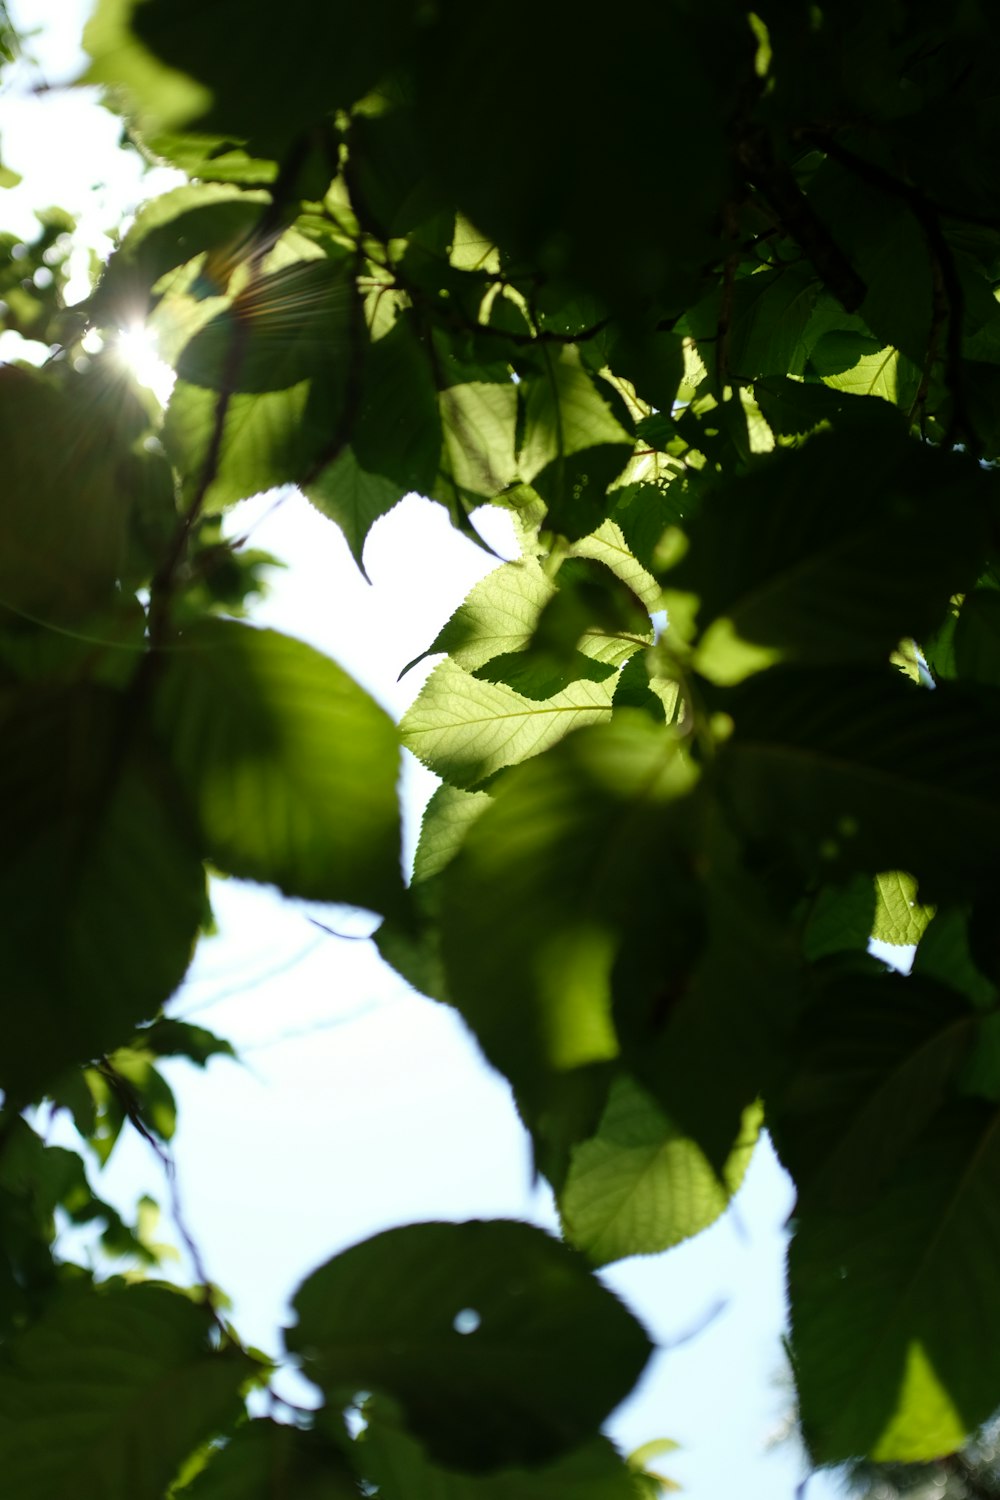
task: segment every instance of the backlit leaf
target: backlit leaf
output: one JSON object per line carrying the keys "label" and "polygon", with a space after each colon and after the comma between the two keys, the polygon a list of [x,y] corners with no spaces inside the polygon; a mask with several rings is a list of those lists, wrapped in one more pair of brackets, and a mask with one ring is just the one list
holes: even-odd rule
{"label": "backlit leaf", "polygon": [[918,902],[916,881],[902,872],[890,872],[876,876],[876,908],[871,937],[878,941],[898,946],[915,944],[919,942],[935,910]]}
{"label": "backlit leaf", "polygon": [[188,343],[180,357],[178,378],[166,414],[162,439],[169,458],[182,475],[190,504],[200,494],[202,508],[220,509],[237,500],[282,484],[307,479],[341,451],[336,439],[360,338],[347,261],[310,260],[287,267],[251,284]]}
{"label": "backlit leaf", "polygon": [[351,903],[384,912],[396,906],[401,889],[397,800],[398,748],[394,727],[382,709],[334,662],[291,638],[231,621],[205,620],[176,641],[157,691],[156,720],[179,776],[194,805],[209,856],[223,868],[242,877],[275,884],[288,892],[313,899]]}
{"label": "backlit leaf", "polygon": [[349,444],[305,486],[305,494],[315,507],[338,524],[357,563],[361,566],[365,541],[374,522],[394,507],[406,492],[401,485],[379,473],[369,473],[363,468],[353,448]]}
{"label": "backlit leaf", "polygon": [[151,1019],[185,975],[204,910],[204,879],[196,833],[167,760],[145,735],[126,735],[128,704],[105,690],[24,691],[0,705],[0,800],[6,853],[0,877],[4,919],[0,943],[6,993],[3,1010],[5,1045],[0,1058],[0,1086],[25,1102],[69,1063],[82,1063],[127,1041],[138,1022]]}
{"label": "backlit leaf", "polygon": [[590,533],[601,521],[606,505],[603,492],[627,462],[634,442],[613,413],[608,400],[598,389],[573,348],[565,347],[556,354],[544,349],[542,372],[530,379],[525,400],[524,436],[517,459],[521,478],[534,486],[548,505],[551,524],[573,539]]}
{"label": "backlit leaf", "polygon": [[449,658],[434,670],[418,698],[405,715],[401,727],[403,742],[423,763],[456,786],[472,788],[498,770],[539,754],[574,729],[599,722],[610,715],[614,679],[595,683],[582,678],[548,699],[538,701],[520,696],[514,689],[472,677]]}
{"label": "backlit leaf", "polygon": [[614,1083],[596,1135],[574,1146],[568,1178],[558,1199],[566,1238],[598,1265],[630,1255],[656,1253],[698,1233],[723,1213],[742,1179],[758,1136],[759,1109],[748,1109],[743,1130],[720,1178],[695,1143],[676,1128],[644,1091],[623,1074]]}
{"label": "backlit leaf", "polygon": [[642,919],[644,892],[656,869],[659,881],[679,877],[668,863],[669,839],[677,805],[697,778],[671,733],[636,714],[578,733],[502,780],[492,805],[475,821],[446,876],[443,916],[444,955],[452,999],[468,1021],[490,1061],[503,1071],[532,1110],[549,1089],[551,1076],[614,1058],[619,1048],[611,1018],[611,969],[622,938]]}

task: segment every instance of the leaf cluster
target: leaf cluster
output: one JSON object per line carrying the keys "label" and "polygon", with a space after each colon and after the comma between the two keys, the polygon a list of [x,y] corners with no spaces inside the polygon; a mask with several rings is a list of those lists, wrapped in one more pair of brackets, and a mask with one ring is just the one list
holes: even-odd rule
{"label": "leaf cluster", "polygon": [[[252,10],[229,1],[99,0],[86,35],[92,68],[148,158],[184,168],[188,183],[145,205],[119,242],[85,311],[95,330],[145,321],[178,377],[164,412],[138,398],[110,354],[81,362],[71,318],[58,337],[0,252],[9,316],[60,346],[44,371],[0,370],[5,485],[0,507],[0,806],[5,831],[0,1225],[9,1267],[0,1289],[0,1466],[26,1499],[65,1493],[69,1475],[92,1474],[94,1496],[503,1495],[617,1497],[650,1486],[598,1433],[643,1370],[650,1343],[592,1268],[694,1236],[726,1209],[765,1123],[798,1190],[789,1258],[791,1344],[803,1430],[815,1460],[929,1461],[954,1452],[1000,1402],[1000,1112],[996,847],[1000,841],[1000,423],[1000,211],[995,180],[1000,25],[990,6],[875,3],[638,4],[627,20],[512,0],[500,14],[447,1]],[[268,1367],[240,1345],[212,1292],[97,1281],[52,1254],[54,1213],[82,1213],[142,1245],[92,1194],[83,1168],[37,1138],[21,1112],[48,1097],[101,1157],[126,1123],[166,1142],[174,1109],[156,1059],[177,1049],[203,1062],[217,1046],[163,1018],[207,921],[206,868],[378,913],[380,951],[418,990],[459,1011],[512,1092],[561,1213],[564,1243],[511,1223],[403,1226],[333,1258],[299,1288],[287,1341],[325,1403],[297,1425],[242,1414],[241,1395]],[[245,617],[266,561],[229,538],[220,518],[239,499],[289,484],[341,529],[361,568],[370,528],[411,490],[437,500],[464,534],[485,503],[513,515],[522,555],[495,568],[421,650],[440,659],[398,728],[336,662]],[[404,880],[395,782],[404,745],[441,779]],[[869,956],[870,939],[917,950],[905,977]],[[531,81],[531,120],[519,120],[511,87]]]}

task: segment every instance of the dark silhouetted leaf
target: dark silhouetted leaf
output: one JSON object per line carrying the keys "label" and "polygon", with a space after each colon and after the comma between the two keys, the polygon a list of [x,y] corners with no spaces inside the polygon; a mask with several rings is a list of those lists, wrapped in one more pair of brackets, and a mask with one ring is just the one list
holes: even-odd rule
{"label": "dark silhouetted leaf", "polygon": [[340,1254],[305,1280],[292,1302],[299,1321],[286,1337],[310,1376],[330,1397],[347,1405],[360,1390],[389,1395],[400,1405],[407,1427],[437,1462],[478,1473],[504,1467],[540,1464],[567,1453],[589,1438],[638,1377],[651,1351],[645,1333],[614,1295],[592,1277],[576,1253],[529,1225],[499,1220],[458,1224],[418,1224],[385,1232]]}

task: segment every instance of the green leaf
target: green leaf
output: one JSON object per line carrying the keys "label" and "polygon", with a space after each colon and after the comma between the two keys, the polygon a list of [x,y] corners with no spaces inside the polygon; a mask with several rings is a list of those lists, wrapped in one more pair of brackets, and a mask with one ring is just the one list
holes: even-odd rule
{"label": "green leaf", "polygon": [[[450,15],[423,51],[414,81],[415,114],[440,184],[482,232],[502,244],[515,265],[530,268],[532,295],[540,286],[549,307],[593,295],[628,311],[630,321],[648,318],[650,308],[683,306],[701,281],[701,267],[719,255],[718,217],[731,180],[730,146],[722,123],[747,76],[746,22],[743,13],[720,16],[649,7],[642,11],[643,46],[634,56],[628,80],[609,76],[605,16],[581,15],[571,27],[562,12],[543,12],[519,0],[499,31],[482,12]],[[497,123],[503,118],[511,80],[523,66],[523,39],[530,34],[539,57],[561,58],[532,103],[538,140],[573,139],[573,149],[555,169],[548,154],[514,150]],[[636,209],[637,184],[655,181],[661,168],[660,143],[665,139],[686,141],[671,167],[670,203],[645,214]],[[601,109],[580,108],[579,79],[605,78]],[[667,97],[659,87],[659,60],[670,57],[671,88]],[[605,159],[608,119],[616,123],[608,171],[594,166]],[[478,74],[474,99],[461,87],[474,58]],[[620,236],[611,226],[628,226]]]}
{"label": "green leaf", "polygon": [[154,719],[195,809],[209,857],[232,874],[278,885],[283,891],[311,899],[345,902],[384,912],[397,907],[401,893],[399,829],[395,784],[398,771],[397,733],[385,712],[336,664],[299,641],[233,621],[204,620],[178,638],[158,685]]}
{"label": "green leaf", "polygon": [[479,680],[506,685],[524,697],[537,701],[548,700],[581,679],[602,683],[615,674],[614,666],[597,662],[575,650],[568,654],[535,650],[507,653],[492,659],[472,674]]}
{"label": "green leaf", "polygon": [[[207,252],[209,276],[214,264],[234,268],[252,247],[253,233],[268,200],[266,192],[244,192],[235,187],[201,183],[181,186],[142,205],[119,248],[112,254],[93,298],[94,319],[120,327],[144,318],[154,288],[165,274]],[[216,290],[225,291],[224,281]]]}
{"label": "green leaf", "polygon": [[163,437],[168,457],[185,479],[185,492],[191,504],[208,478],[202,509],[221,510],[243,498],[307,477],[313,464],[319,461],[330,435],[327,395],[308,379],[292,387],[259,395],[240,392],[229,399],[222,415],[222,437],[217,464],[210,463],[221,398],[211,391],[178,380],[168,407]]}
{"label": "green leaf", "polygon": [[[172,1140],[176,1126],[177,1105],[174,1095],[168,1084],[154,1064],[153,1055],[135,1046],[118,1048],[108,1056],[107,1065],[115,1080],[150,1131],[164,1141]],[[99,1151],[103,1163],[108,1156]],[[124,1116],[124,1111],[119,1104],[120,1113]],[[113,1140],[107,1145],[109,1153]]]}
{"label": "green leaf", "polygon": [[0,1358],[0,1461],[6,1486],[24,1500],[62,1500],[70,1492],[84,1500],[159,1500],[194,1447],[229,1423],[240,1409],[239,1392],[258,1368],[243,1352],[231,1347],[216,1352],[209,1345],[214,1324],[208,1310],[171,1289],[152,1285],[128,1286],[113,1281],[99,1287],[71,1286],[51,1301],[42,1318],[4,1345]]}
{"label": "green leaf", "polygon": [[318,510],[338,524],[357,564],[367,578],[362,562],[365,542],[374,522],[392,509],[405,494],[405,489],[395,481],[379,473],[370,473],[363,468],[352,446],[346,444],[337,457],[304,486],[306,496]]}
{"label": "green leaf", "polygon": [[914,976],[922,974],[957,989],[980,1009],[991,1008],[997,999],[997,986],[981,971],[973,957],[969,939],[969,913],[967,908],[948,906],[939,910],[918,945],[913,967]]}
{"label": "green leaf", "polygon": [[[610,516],[591,537],[576,544],[577,548],[588,547],[595,541],[603,545],[605,540],[617,551],[619,535],[628,550],[632,563],[622,559],[622,565],[631,567],[637,561],[647,577],[624,578],[652,611],[661,607],[663,590],[657,582],[655,603],[649,583],[658,567],[658,550],[666,529],[680,524],[683,517],[697,508],[691,491],[681,480],[663,481],[619,485],[609,493]],[[608,555],[602,558],[615,572],[618,568]]]}
{"label": "green leaf", "polygon": [[921,372],[895,348],[881,346],[878,341],[860,334],[831,332],[823,335],[811,352],[812,365],[829,387],[854,395],[874,396],[906,409],[917,396]]}
{"label": "green leaf", "polygon": [[141,1048],[159,1057],[183,1056],[203,1069],[213,1056],[236,1057],[235,1052],[230,1042],[217,1036],[206,1028],[180,1019],[169,1017],[159,1017],[139,1032],[137,1041]]}
{"label": "green leaf", "polygon": [[934,257],[938,252],[931,246],[925,227],[902,193],[896,194],[865,180],[864,174],[827,155],[808,185],[810,202],[826,223],[836,223],[838,240],[867,289],[858,312],[878,339],[903,351],[912,361],[923,362],[933,341]]}
{"label": "green leaf", "polygon": [[318,1432],[308,1431],[260,1417],[237,1428],[221,1450],[214,1444],[206,1455],[206,1462],[190,1484],[170,1493],[177,1500],[356,1500],[359,1490],[343,1454]]}
{"label": "green leaf", "polygon": [[804,867],[832,880],[852,869],[907,870],[920,880],[925,900],[936,900],[939,892],[968,885],[991,866],[1000,824],[995,768],[1000,746],[1000,704],[991,688],[972,690],[944,682],[933,693],[915,686],[897,672],[862,669],[814,673],[792,668],[776,668],[743,684],[728,704],[736,729],[719,751],[718,766],[725,796],[746,836],[773,839],[787,847]]}
{"label": "green leaf", "polygon": [[42,1313],[48,1298],[54,1294],[60,1277],[66,1277],[53,1250],[57,1230],[56,1213],[61,1212],[72,1225],[101,1225],[100,1245],[111,1256],[129,1255],[147,1265],[156,1260],[114,1209],[93,1193],[81,1158],[75,1151],[45,1144],[22,1118],[7,1122],[6,1142],[0,1168],[0,1332],[4,1338]]}
{"label": "green leaf", "polygon": [[514,482],[517,475],[515,444],[518,398],[515,384],[474,381],[445,387],[439,394],[443,446],[437,487],[447,492],[456,489],[463,495],[478,500],[493,499]]}
{"label": "green leaf", "polygon": [[657,329],[640,334],[635,330],[622,328],[612,341],[608,363],[615,373],[629,382],[639,398],[660,412],[670,411],[677,397],[684,370],[684,351],[682,339],[677,332]]}
{"label": "green leaf", "polygon": [[285,390],[306,381],[325,378],[331,404],[341,399],[350,361],[344,352],[351,345],[355,300],[352,260],[343,253],[337,262],[325,259],[298,261],[251,280],[212,320],[199,330],[181,352],[176,367],[179,380],[216,392],[241,392],[261,394]]}
{"label": "green leaf", "polygon": [[718,288],[688,314],[687,321],[692,336],[704,346],[701,353],[711,368],[713,360],[713,346],[726,335],[730,378],[742,382],[761,376],[801,375],[810,349],[804,336],[821,288],[813,268],[806,261],[774,269],[763,269],[740,279],[731,287],[727,329],[723,330],[724,289]]}
{"label": "green leaf", "polygon": [[435,480],[441,447],[441,426],[431,364],[417,323],[404,310],[387,333],[366,348],[360,375],[358,410],[352,441],[359,462],[366,471],[389,477],[406,491],[428,493]]}
{"label": "green leaf", "polygon": [[1000,1165],[1000,1115],[984,1104],[965,1102],[952,1105],[901,1162],[893,1178],[865,1207],[846,1213],[842,1206],[803,1211],[790,1250],[789,1283],[792,1311],[792,1346],[805,1437],[817,1462],[832,1462],[865,1452],[880,1461],[923,1461],[953,1452],[993,1410],[1000,1381],[1000,1350],[992,1333],[996,1298],[994,1270],[1000,1250],[1000,1211],[995,1186]]}
{"label": "green leaf", "polygon": [[832,426],[839,426],[852,419],[863,420],[868,408],[852,401],[849,396],[838,397],[828,385],[772,376],[754,382],[754,398],[772,431],[778,439],[791,443],[802,440],[814,432]]}
{"label": "green leaf", "polygon": [[[666,832],[644,876],[652,891],[643,910],[636,901],[635,923],[613,969],[614,1018],[623,1064],[656,1101],[675,1127],[694,1141],[720,1177],[744,1126],[748,1109],[760,1098],[767,1099],[785,1073],[790,1037],[800,1001],[801,965],[796,928],[789,923],[786,895],[766,869],[755,868],[705,783]],[[665,902],[671,920],[662,920]]]}
{"label": "green leaf", "polygon": [[439,876],[459,851],[466,835],[473,824],[490,805],[492,799],[486,792],[468,792],[443,784],[435,790],[424,812],[414,860],[413,879],[415,884],[425,885]]}
{"label": "green leaf", "polygon": [[859,874],[842,883],[823,885],[813,896],[803,936],[803,954],[809,960],[814,962],[831,954],[866,951],[875,921],[877,891],[870,876]]}
{"label": "green leaf", "polygon": [[834,971],[820,982],[810,1004],[803,1010],[796,1041],[794,1070],[770,1103],[769,1120],[783,1160],[795,1178],[803,1207],[834,1205],[850,1211],[879,1195],[912,1145],[940,1109],[977,1040],[981,1020],[964,995],[920,976],[905,977],[892,973],[839,975]]}
{"label": "green leaf", "polygon": [[[727,686],[778,660],[813,662],[884,660],[903,636],[921,637],[944,615],[950,596],[968,586],[979,572],[986,539],[983,521],[994,501],[992,479],[974,464],[912,443],[880,422],[865,441],[860,434],[815,436],[802,451],[778,453],[747,477],[720,488],[687,528],[690,549],[668,577],[667,611],[680,619],[696,608],[699,628],[694,660],[699,672]],[[941,503],[947,503],[956,525],[944,537],[934,519]]]}
{"label": "green leaf", "polygon": [[965,597],[961,604],[953,634],[954,674],[959,678],[1000,686],[1000,593],[994,589],[976,589]]}
{"label": "green leaf", "polygon": [[179,375],[164,419],[163,440],[168,457],[181,474],[190,503],[201,494],[201,510],[218,510],[237,500],[284,483],[307,479],[338,452],[350,433],[338,434],[349,400],[349,387],[361,338],[350,262],[344,258],[332,263],[324,259],[297,262],[252,283],[189,342],[179,358]]}
{"label": "green leaf", "polygon": [[449,268],[447,253],[456,218],[431,181],[424,146],[411,109],[399,98],[402,91],[393,90],[392,104],[384,93],[374,109],[359,109],[351,117],[348,141],[351,193],[364,208],[365,221],[387,240],[410,235],[402,261],[407,285],[416,283],[438,296],[442,283],[448,286]]}
{"label": "green leaf", "polygon": [[598,389],[572,346],[563,346],[556,355],[546,346],[543,350],[543,372],[525,381],[524,434],[518,455],[519,472],[523,481],[532,484],[548,505],[550,525],[573,539],[589,534],[602,522],[607,508],[606,489],[629,459],[635,442],[613,413],[608,399]]}
{"label": "green leaf", "polygon": [[441,940],[438,920],[442,872],[458,851],[468,829],[490,803],[491,797],[485,792],[468,792],[443,783],[433,793],[424,812],[414,860],[411,888],[417,913],[416,931],[412,919],[405,922],[388,920],[379,927],[375,938],[380,954],[418,992],[441,1001],[448,1001],[447,985],[440,950]]}
{"label": "green leaf", "polygon": [[454,663],[475,674],[495,658],[521,652],[534,645],[544,650],[563,650],[570,658],[576,647],[598,662],[619,666],[636,650],[636,634],[652,639],[648,615],[637,594],[648,597],[651,581],[626,548],[603,530],[577,543],[552,580],[534,557],[503,564],[479,581],[427,650],[404,668],[404,672],[428,655],[446,651]]}
{"label": "green leaf", "polygon": [[504,1221],[418,1224],[382,1233],[335,1257],[306,1280],[292,1300],[299,1323],[287,1333],[289,1347],[302,1358],[305,1373],[335,1400],[347,1404],[361,1390],[392,1396],[402,1410],[408,1430],[425,1445],[432,1460],[475,1473],[555,1459],[595,1435],[600,1424],[637,1381],[651,1350],[645,1333],[614,1295],[592,1277],[577,1254],[532,1226]]}
{"label": "green leaf", "polygon": [[[607,519],[591,534],[575,542],[571,550],[573,557],[592,560],[601,564],[622,581],[636,598],[641,601],[647,612],[661,608],[662,587],[633,553],[622,529],[616,520]],[[643,492],[639,501],[648,502],[650,490],[657,498],[660,492],[653,487],[639,487]],[[618,495],[618,491],[612,491],[611,499]]]}
{"label": "green leaf", "polygon": [[510,1078],[523,1104],[534,1114],[550,1090],[553,1076],[614,1058],[619,1048],[611,1018],[611,968],[624,935],[644,916],[643,898],[654,870],[662,891],[676,874],[668,864],[670,833],[676,807],[697,777],[672,734],[639,714],[621,715],[610,724],[581,731],[501,780],[493,804],[476,820],[446,874],[442,932],[450,994],[491,1062]]}
{"label": "green leaf", "polygon": [[384,1399],[373,1398],[364,1404],[365,1428],[351,1454],[365,1481],[375,1484],[386,1500],[639,1500],[631,1471],[607,1438],[597,1437],[553,1462],[538,1467],[506,1469],[487,1474],[460,1474],[430,1462],[420,1444],[406,1434]]}
{"label": "green leaf", "polygon": [[912,945],[919,942],[934,914],[934,908],[918,903],[916,882],[906,874],[896,871],[875,876],[876,896],[876,908],[871,937],[877,941],[896,946]]}
{"label": "green leaf", "polygon": [[128,701],[100,688],[23,689],[0,700],[0,811],[6,850],[0,878],[0,897],[5,915],[0,934],[0,962],[5,978],[0,1086],[25,1103],[68,1064],[84,1062],[128,1040],[138,1022],[152,1018],[179,983],[189,962],[204,910],[204,877],[196,836],[181,793],[160,750],[128,722]]}
{"label": "green leaf", "polygon": [[98,391],[93,381],[75,378],[58,385],[37,374],[9,364],[0,368],[0,440],[5,456],[5,476],[0,508],[0,604],[30,619],[59,624],[78,621],[112,602],[115,582],[124,561],[126,530],[133,493],[123,481],[123,462],[128,454],[122,417],[131,410],[122,389]]}
{"label": "green leaf", "polygon": [[168,127],[188,122],[207,108],[211,98],[210,92],[178,69],[164,66],[130,29],[130,20],[139,0],[99,0],[84,30],[83,44],[93,61],[84,76],[87,83],[108,85],[124,92],[131,110],[160,125]]}
{"label": "green leaf", "polygon": [[198,129],[254,138],[280,150],[301,133],[324,122],[331,110],[348,107],[375,84],[412,28],[412,11],[398,0],[382,0],[352,17],[317,16],[307,0],[289,0],[277,39],[272,16],[247,13],[235,0],[221,0],[206,11],[189,0],[102,0],[85,33],[84,42],[94,61],[86,76],[88,81],[123,86],[131,103],[162,125],[198,125]]}
{"label": "green leaf", "polygon": [[530,642],[542,608],[555,593],[555,587],[535,558],[525,558],[502,564],[477,583],[425,652],[409,663],[404,672],[428,655],[447,652],[455,665],[473,672],[496,656],[525,649]]}
{"label": "green leaf", "polygon": [[574,1146],[569,1173],[558,1199],[565,1237],[599,1266],[626,1256],[660,1252],[700,1232],[718,1218],[741,1183],[757,1140],[761,1112],[754,1106],[746,1112],[743,1129],[720,1178],[695,1142],[674,1126],[645,1091],[624,1074],[613,1082],[609,1100],[595,1136]]}
{"label": "green leaf", "polygon": [[402,743],[433,771],[456,786],[472,788],[502,768],[537,755],[575,729],[602,721],[610,716],[614,679],[599,684],[581,678],[546,700],[534,701],[503,685],[479,681],[449,659],[437,666],[401,723]]}

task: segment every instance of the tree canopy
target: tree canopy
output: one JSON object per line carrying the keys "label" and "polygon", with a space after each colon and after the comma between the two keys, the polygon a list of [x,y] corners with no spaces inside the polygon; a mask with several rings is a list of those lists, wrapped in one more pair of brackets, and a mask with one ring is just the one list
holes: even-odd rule
{"label": "tree canopy", "polygon": [[[1000,873],[1000,188],[1000,17],[988,2],[641,0],[621,17],[541,0],[494,9],[430,0],[253,8],[227,0],[98,0],[85,36],[91,68],[138,150],[189,179],[140,209],[82,305],[64,299],[66,218],[53,210],[30,245],[0,238],[3,325],[53,346],[46,368],[0,367],[0,801],[4,1044],[0,1061],[0,1472],[18,1500],[208,1500],[384,1494],[388,1500],[622,1500],[655,1483],[600,1434],[649,1357],[650,1338],[594,1270],[695,1236],[725,1210],[765,1124],[798,1192],[788,1266],[790,1342],[803,1433],[814,1461],[926,1462],[954,1453],[1000,1403]],[[298,1288],[286,1346],[323,1397],[315,1415],[276,1420],[247,1398],[271,1379],[271,1360],[243,1345],[215,1288],[162,1282],[148,1234],[99,1199],[86,1172],[125,1128],[167,1138],[174,1108],[157,1061],[180,1054],[202,1064],[227,1044],[164,1011],[209,923],[208,870],[377,913],[379,951],[417,990],[460,1012],[489,1062],[506,1077],[562,1217],[563,1241],[515,1221],[401,1225],[335,1256]],[[361,569],[371,526],[412,490],[439,502],[462,533],[485,503],[513,516],[523,555],[490,571],[433,641],[407,642],[407,655],[440,659],[399,727],[336,662],[251,618],[263,557],[225,534],[223,513],[241,498],[289,484],[341,529]],[[131,384],[110,349],[116,330],[144,321],[178,377],[165,411]],[[411,871],[402,871],[397,781],[402,746],[439,776]],[[132,1255],[136,1273],[103,1278],[61,1257],[55,1224],[97,1222],[109,1252]],[[47,1144],[31,1111],[43,1099],[72,1115],[80,1152]],[[917,951],[906,976],[870,955],[870,938]]]}

